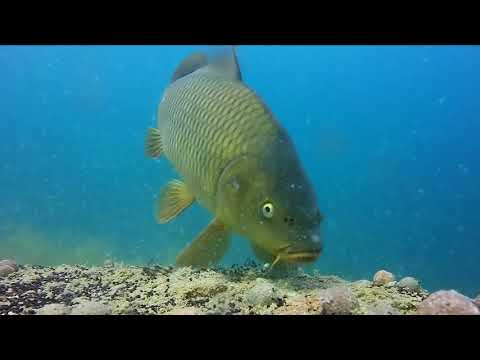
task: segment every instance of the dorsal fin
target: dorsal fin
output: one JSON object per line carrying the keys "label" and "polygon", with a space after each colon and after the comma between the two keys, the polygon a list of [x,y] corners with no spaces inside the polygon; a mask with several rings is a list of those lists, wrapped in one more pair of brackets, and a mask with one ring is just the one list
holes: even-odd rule
{"label": "dorsal fin", "polygon": [[208,60],[205,54],[201,53],[202,52],[198,52],[190,55],[185,58],[177,67],[175,72],[172,77],[171,82],[173,82],[180,78],[185,76],[207,65],[208,65]]}
{"label": "dorsal fin", "polygon": [[242,81],[242,77],[236,54],[235,47],[231,45],[228,50],[224,50],[213,59],[211,63],[211,67],[217,72],[223,76],[231,80],[238,81]]}

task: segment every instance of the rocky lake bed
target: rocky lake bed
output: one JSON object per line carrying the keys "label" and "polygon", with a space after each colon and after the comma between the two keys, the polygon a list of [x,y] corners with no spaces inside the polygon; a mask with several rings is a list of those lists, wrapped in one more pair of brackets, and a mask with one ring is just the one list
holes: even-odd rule
{"label": "rocky lake bed", "polygon": [[286,275],[276,275],[255,264],[225,268],[206,269],[176,268],[169,266],[133,266],[107,262],[102,266],[63,265],[54,267],[27,265],[18,265],[12,260],[1,260],[0,265],[0,315],[441,315],[445,314],[462,315],[480,315],[480,298],[471,299],[453,290],[442,290],[431,293],[422,288],[420,282],[411,276],[396,280],[394,275],[384,270],[378,271],[370,281],[366,279],[350,282],[339,277],[305,273],[301,271],[290,272]]}

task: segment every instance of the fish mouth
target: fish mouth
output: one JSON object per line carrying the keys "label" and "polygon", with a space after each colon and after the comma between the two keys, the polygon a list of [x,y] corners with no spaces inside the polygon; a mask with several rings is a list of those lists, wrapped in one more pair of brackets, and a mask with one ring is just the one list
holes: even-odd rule
{"label": "fish mouth", "polygon": [[311,262],[316,260],[320,256],[322,249],[321,247],[310,249],[296,249],[291,246],[286,246],[281,249],[278,253],[277,258],[282,261],[294,263],[297,262]]}
{"label": "fish mouth", "polygon": [[317,259],[319,256],[321,252],[320,250],[314,250],[310,251],[303,251],[289,252],[280,254],[281,260],[283,260],[289,262],[311,262]]}

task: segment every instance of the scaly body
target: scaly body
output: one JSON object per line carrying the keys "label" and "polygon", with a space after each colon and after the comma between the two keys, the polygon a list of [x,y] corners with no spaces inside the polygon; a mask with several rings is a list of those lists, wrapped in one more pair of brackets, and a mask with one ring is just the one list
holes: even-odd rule
{"label": "scaly body", "polygon": [[286,132],[263,101],[248,87],[242,82],[235,53],[230,55],[210,64],[202,54],[195,54],[184,60],[177,70],[158,107],[158,127],[149,131],[146,144],[148,156],[154,157],[165,156],[183,178],[183,182],[177,180],[170,182],[159,197],[156,213],[157,220],[161,223],[171,221],[196,200],[214,215],[212,223],[176,258],[179,265],[205,266],[219,261],[229,247],[230,232],[235,231],[248,238],[256,255],[264,260],[278,262],[312,261],[317,258],[321,250],[321,244],[316,231],[321,220],[313,189],[302,168],[293,144]]}

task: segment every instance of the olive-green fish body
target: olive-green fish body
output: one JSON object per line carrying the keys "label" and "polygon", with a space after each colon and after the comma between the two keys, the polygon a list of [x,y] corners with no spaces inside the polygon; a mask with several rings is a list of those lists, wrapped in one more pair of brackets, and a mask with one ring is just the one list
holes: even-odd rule
{"label": "olive-green fish body", "polygon": [[157,219],[160,223],[171,221],[196,200],[214,215],[212,223],[177,257],[177,265],[203,266],[220,261],[229,246],[229,234],[234,231],[248,238],[256,255],[264,260],[282,262],[312,261],[320,254],[321,244],[316,231],[321,219],[313,190],[301,166],[293,144],[288,135],[262,100],[242,82],[234,51],[230,56],[209,64],[203,56],[196,54],[186,59],[177,70],[158,107],[158,128],[149,130],[146,144],[148,156],[154,157],[165,156],[181,176],[184,182],[176,180],[169,183],[159,198],[156,213]]}
{"label": "olive-green fish body", "polygon": [[228,163],[240,156],[250,154],[264,157],[268,156],[269,142],[273,142],[279,135],[281,130],[273,120],[269,111],[252,91],[241,83],[200,73],[192,74],[178,80],[168,88],[158,110],[158,126],[162,139],[164,154],[182,176],[184,180],[199,202],[212,212],[216,211],[216,199],[217,181]]}

